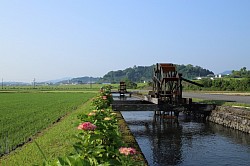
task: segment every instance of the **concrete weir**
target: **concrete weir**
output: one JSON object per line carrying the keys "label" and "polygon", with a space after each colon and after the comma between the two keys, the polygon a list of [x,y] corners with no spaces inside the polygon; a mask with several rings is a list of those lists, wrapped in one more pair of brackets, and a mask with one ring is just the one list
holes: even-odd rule
{"label": "concrete weir", "polygon": [[111,105],[113,110],[118,111],[158,111],[158,105],[151,103],[147,101],[141,100],[114,100],[112,104]]}
{"label": "concrete weir", "polygon": [[160,114],[171,113],[171,115],[174,114],[174,116],[178,117],[180,112],[182,112],[189,115],[193,115],[197,117],[200,117],[205,118],[210,115],[211,111],[215,108],[215,104],[208,104],[196,103],[192,102],[192,99],[182,99],[184,100],[183,104],[175,105],[170,104],[158,99],[159,98],[153,98],[148,96],[144,96],[132,95],[132,97],[128,96],[116,97],[111,105],[113,110],[116,111],[155,111],[155,113]]}

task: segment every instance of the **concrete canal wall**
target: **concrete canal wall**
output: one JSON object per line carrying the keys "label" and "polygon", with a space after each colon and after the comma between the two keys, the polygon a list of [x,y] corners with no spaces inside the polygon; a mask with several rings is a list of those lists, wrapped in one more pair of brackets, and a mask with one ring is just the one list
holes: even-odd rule
{"label": "concrete canal wall", "polygon": [[248,109],[231,107],[227,106],[217,106],[211,113],[211,115],[207,117],[209,121],[219,124],[224,125],[224,126],[239,130],[250,134],[250,110]]}

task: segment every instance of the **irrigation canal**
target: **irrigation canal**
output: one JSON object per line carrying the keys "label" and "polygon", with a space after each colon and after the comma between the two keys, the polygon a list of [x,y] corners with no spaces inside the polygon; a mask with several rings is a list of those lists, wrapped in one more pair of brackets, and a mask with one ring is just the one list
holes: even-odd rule
{"label": "irrigation canal", "polygon": [[161,119],[158,115],[154,115],[154,111],[124,111],[122,114],[130,129],[138,143],[149,165],[152,166],[181,165],[187,166],[212,165],[210,166],[219,165],[243,165],[241,166],[250,165],[250,135],[242,132],[231,129],[209,122],[205,122],[193,119],[181,113],[178,119],[178,123],[171,119]]}

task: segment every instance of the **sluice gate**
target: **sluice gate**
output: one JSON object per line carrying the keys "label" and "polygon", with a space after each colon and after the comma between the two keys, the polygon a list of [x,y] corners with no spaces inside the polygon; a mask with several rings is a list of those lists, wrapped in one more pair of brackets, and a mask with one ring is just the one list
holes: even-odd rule
{"label": "sluice gate", "polygon": [[182,77],[182,74],[178,73],[174,64],[168,63],[157,63],[154,68],[152,82],[153,82],[152,89],[147,95],[138,95],[137,93],[129,92],[127,91],[125,82],[121,82],[119,87],[118,92],[113,92],[120,94],[117,99],[113,100],[112,106],[113,110],[122,111],[153,111],[157,114],[163,115],[168,114],[178,117],[180,112],[184,112],[186,114],[204,117],[208,116],[213,109],[215,108],[215,104],[206,104],[196,103],[192,102],[192,98],[182,98],[182,91],[183,87],[182,85],[182,81],[185,81],[191,84],[198,86],[203,87],[203,85],[197,83],[186,79]]}

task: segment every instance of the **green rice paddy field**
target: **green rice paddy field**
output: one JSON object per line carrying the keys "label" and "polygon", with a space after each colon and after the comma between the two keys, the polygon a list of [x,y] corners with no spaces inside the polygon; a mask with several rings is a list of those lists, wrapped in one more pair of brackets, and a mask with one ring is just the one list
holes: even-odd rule
{"label": "green rice paddy field", "polygon": [[52,125],[66,115],[70,114],[91,98],[97,93],[93,92],[83,92],[85,91],[77,92],[52,92],[54,93],[49,92],[33,91],[32,92],[26,91],[27,92],[21,91],[23,92],[0,92],[0,157],[4,155],[4,156],[18,147],[31,140],[36,135]]}

